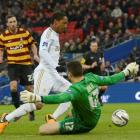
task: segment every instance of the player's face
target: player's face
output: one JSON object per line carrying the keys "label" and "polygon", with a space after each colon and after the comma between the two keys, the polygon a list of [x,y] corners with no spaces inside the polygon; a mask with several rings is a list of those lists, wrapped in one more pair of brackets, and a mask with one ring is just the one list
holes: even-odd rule
{"label": "player's face", "polygon": [[68,71],[67,70],[67,75],[69,80],[72,82],[72,76],[70,72]]}
{"label": "player's face", "polygon": [[13,31],[16,30],[17,26],[17,22],[16,17],[10,17],[12,18],[8,18],[7,23],[7,27],[11,30]]}
{"label": "player's face", "polygon": [[62,19],[56,22],[58,23],[56,23],[57,27],[58,33],[62,33],[66,31],[68,22],[68,18],[65,16],[64,15],[63,19]]}

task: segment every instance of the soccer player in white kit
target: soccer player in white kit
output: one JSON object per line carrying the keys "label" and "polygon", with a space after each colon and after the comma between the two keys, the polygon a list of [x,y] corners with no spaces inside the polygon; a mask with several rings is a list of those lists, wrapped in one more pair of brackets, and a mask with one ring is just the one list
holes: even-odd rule
{"label": "soccer player in white kit", "polygon": [[[52,22],[51,26],[44,31],[41,37],[41,39],[39,49],[40,62],[34,72],[34,93],[37,94],[44,96],[42,95],[47,95],[51,92],[49,91],[56,92],[56,91],[59,92],[66,91],[70,85],[71,85],[69,81],[68,81],[58,74],[56,68],[58,65],[60,56],[60,52],[59,33],[65,32],[64,31],[66,30],[68,21],[67,16],[63,13],[58,13],[60,12],[53,14]],[[62,103],[53,114],[53,118],[57,119],[56,118],[65,112],[70,105],[70,103]]]}
{"label": "soccer player in white kit", "polygon": [[[56,70],[56,68],[58,64],[60,53],[59,33],[60,33],[64,32],[67,27],[68,20],[66,15],[64,13],[58,12],[53,14],[51,26],[47,28],[42,34],[39,48],[40,62],[34,73],[34,92],[35,94],[44,95],[48,95],[50,91],[55,91],[62,92],[68,89],[68,88],[71,84],[67,80],[60,76]],[[41,109],[43,105],[42,105],[41,101],[36,103],[27,103],[22,105],[18,108],[9,114],[4,113],[1,117],[0,120],[0,135],[4,130],[9,123],[10,122],[28,113],[29,112]],[[69,103],[64,103],[59,105],[59,106],[53,114],[53,118],[55,118],[55,119],[66,111],[70,105],[70,101]]]}

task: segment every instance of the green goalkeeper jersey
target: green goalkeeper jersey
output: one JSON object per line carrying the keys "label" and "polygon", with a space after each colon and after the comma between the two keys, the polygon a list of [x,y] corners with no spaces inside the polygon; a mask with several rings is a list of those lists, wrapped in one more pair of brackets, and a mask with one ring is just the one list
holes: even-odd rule
{"label": "green goalkeeper jersey", "polygon": [[67,91],[64,92],[59,94],[47,96],[43,96],[41,101],[47,104],[54,104],[66,102],[71,101],[73,108],[73,116],[78,118],[86,125],[91,126],[96,124],[100,116],[101,112],[101,110],[100,103],[98,99],[99,90],[99,86],[105,85],[109,85],[114,84],[124,79],[125,77],[124,73],[122,72],[119,73],[111,76],[100,76],[89,73],[84,76],[84,79],[77,83],[72,84]]}

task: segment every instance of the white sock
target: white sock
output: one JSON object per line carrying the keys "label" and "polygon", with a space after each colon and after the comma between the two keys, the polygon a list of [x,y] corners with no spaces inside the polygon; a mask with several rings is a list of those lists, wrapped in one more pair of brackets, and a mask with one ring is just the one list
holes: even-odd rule
{"label": "white sock", "polygon": [[21,106],[9,114],[7,115],[5,119],[9,122],[15,120],[15,119],[20,117],[28,113],[29,112],[35,111],[36,109],[36,107],[34,103],[28,103],[21,105]]}
{"label": "white sock", "polygon": [[53,114],[53,117],[56,119],[65,112],[66,112],[71,105],[71,102],[66,102],[68,103],[61,103],[58,107]]}

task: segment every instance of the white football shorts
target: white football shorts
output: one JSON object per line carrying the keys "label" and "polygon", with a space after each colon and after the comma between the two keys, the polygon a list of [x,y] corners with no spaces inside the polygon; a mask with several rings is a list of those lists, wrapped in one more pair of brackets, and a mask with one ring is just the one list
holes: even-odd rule
{"label": "white football shorts", "polygon": [[42,96],[46,96],[51,92],[63,92],[67,90],[71,84],[71,83],[61,76],[59,74],[55,69],[51,69],[47,68],[49,69],[39,66],[35,69],[34,74],[34,93]]}

